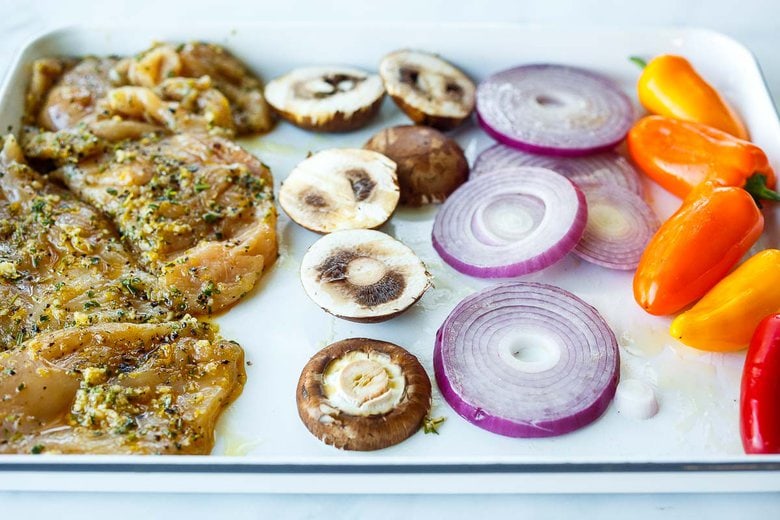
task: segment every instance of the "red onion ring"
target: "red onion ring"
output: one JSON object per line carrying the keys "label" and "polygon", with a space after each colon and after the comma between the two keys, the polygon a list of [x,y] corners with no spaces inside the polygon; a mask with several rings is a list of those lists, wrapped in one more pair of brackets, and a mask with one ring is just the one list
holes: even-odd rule
{"label": "red onion ring", "polygon": [[476,96],[476,111],[478,120],[485,131],[498,141],[510,146],[534,153],[564,156],[580,156],[611,149],[624,138],[631,126],[635,116],[631,102],[615,83],[604,76],[584,69],[559,65],[539,64],[522,66],[496,73],[478,85]]}
{"label": "red onion ring", "polygon": [[437,333],[434,354],[435,377],[443,396],[456,412],[470,422],[491,432],[514,437],[543,437],[559,435],[584,427],[602,415],[614,396],[619,376],[619,352],[615,335],[595,308],[563,289],[546,284],[523,282],[510,282],[480,291],[461,301],[447,318]]}
{"label": "red onion ring", "polygon": [[658,219],[648,204],[638,195],[622,187],[605,185],[583,187],[588,206],[588,218],[584,234],[573,252],[589,262],[609,268],[620,270],[634,270],[638,265],[642,254],[647,244],[659,227]]}
{"label": "red onion ring", "polygon": [[471,170],[470,178],[509,167],[528,166],[547,168],[563,175],[581,187],[594,184],[602,185],[611,184],[621,186],[630,190],[639,195],[643,194],[642,182],[638,173],[629,161],[613,151],[609,151],[583,157],[561,157],[549,156],[527,153],[502,144],[496,144],[480,152]]}
{"label": "red onion ring", "polygon": [[460,186],[445,202],[436,215],[432,233],[433,246],[446,263],[463,273],[481,278],[511,277],[538,271],[556,262],[573,249],[582,236],[587,218],[587,210],[584,195],[570,180],[550,170],[532,167],[510,169],[479,177]]}

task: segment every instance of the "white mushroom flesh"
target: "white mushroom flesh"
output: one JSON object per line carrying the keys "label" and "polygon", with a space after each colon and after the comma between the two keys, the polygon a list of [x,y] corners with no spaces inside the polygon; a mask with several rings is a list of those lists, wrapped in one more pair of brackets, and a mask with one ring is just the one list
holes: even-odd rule
{"label": "white mushroom flesh", "polygon": [[302,260],[301,277],[304,288],[310,298],[328,312],[344,318],[362,320],[394,315],[407,308],[420,298],[430,284],[430,277],[423,263],[410,248],[382,232],[369,230],[353,230],[333,233],[322,238],[311,247]]}
{"label": "white mushroom flesh", "polygon": [[385,222],[396,208],[400,196],[395,163],[384,155],[371,151],[359,149],[333,149],[316,153],[299,164],[285,180],[279,193],[279,203],[287,214],[296,222],[309,229],[323,233],[346,229],[374,228]]}
{"label": "white mushroom flesh", "polygon": [[307,67],[294,70],[269,82],[265,88],[266,101],[278,111],[293,114],[297,117],[307,119],[313,124],[324,124],[331,120],[339,113],[349,116],[376,103],[384,94],[384,87],[380,75],[372,75],[358,69],[343,67]]}
{"label": "white mushroom flesh", "polygon": [[330,362],[323,373],[323,387],[325,395],[331,406],[345,413],[356,416],[367,416],[387,413],[397,406],[405,390],[405,378],[401,367],[393,362],[387,354],[375,352],[351,351]]}
{"label": "white mushroom flesh", "polygon": [[380,74],[390,95],[402,98],[405,103],[427,114],[441,117],[464,118],[468,116],[474,107],[475,99],[475,85],[462,71],[435,55],[421,52],[407,50],[394,52],[385,57],[380,64]]}

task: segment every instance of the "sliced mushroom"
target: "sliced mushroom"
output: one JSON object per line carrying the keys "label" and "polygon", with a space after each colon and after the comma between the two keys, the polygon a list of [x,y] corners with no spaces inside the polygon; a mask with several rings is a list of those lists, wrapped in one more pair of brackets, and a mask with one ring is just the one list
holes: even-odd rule
{"label": "sliced mushroom", "polygon": [[347,320],[361,322],[377,322],[387,320],[400,314],[416,302],[430,286],[430,276],[422,262],[409,247],[381,232],[370,230],[350,230],[337,232],[324,236],[313,245],[303,257],[301,267],[301,277],[304,288],[309,297],[327,312]]}
{"label": "sliced mushroom", "polygon": [[342,132],[354,130],[364,126],[378,113],[384,94],[383,82],[378,75],[372,75],[358,69],[342,67],[307,67],[294,70],[269,82],[266,87],[265,94],[267,101],[280,116],[294,124],[305,129],[328,132]]}
{"label": "sliced mushroom", "polygon": [[331,149],[314,154],[298,164],[283,183],[279,193],[279,203],[290,218],[303,227],[319,233],[328,233],[339,230],[348,229],[375,228],[387,221],[398,204],[399,192],[395,163],[384,155],[370,150],[352,149]]}
{"label": "sliced mushroom", "polygon": [[457,126],[469,117],[474,108],[476,87],[470,78],[452,64],[433,54],[419,51],[401,50],[385,56],[380,65],[380,74],[387,91],[396,103],[415,123],[429,126],[442,130],[448,130]]}
{"label": "sliced mushroom", "polygon": [[296,397],[300,418],[311,433],[323,442],[340,449],[366,451],[380,449],[394,445],[408,438],[420,428],[431,406],[431,383],[424,369],[415,356],[395,344],[364,338],[351,338],[331,344],[312,357],[303,369],[298,384]]}
{"label": "sliced mushroom", "polygon": [[425,204],[442,202],[456,189],[467,180],[469,170],[468,163],[460,146],[453,140],[436,130],[422,126],[405,125],[383,129],[365,144],[365,148],[379,152],[387,156],[398,164],[397,172],[400,189],[400,203],[409,206],[419,206]]}

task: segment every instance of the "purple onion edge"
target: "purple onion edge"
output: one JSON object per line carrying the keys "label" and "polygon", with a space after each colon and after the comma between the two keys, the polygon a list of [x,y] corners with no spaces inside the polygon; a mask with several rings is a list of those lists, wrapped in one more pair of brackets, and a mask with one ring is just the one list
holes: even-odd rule
{"label": "purple onion edge", "polygon": [[630,128],[630,125],[620,137],[614,140],[590,147],[584,148],[570,148],[538,145],[518,140],[506,134],[499,132],[490,126],[482,117],[477,107],[475,111],[477,120],[481,128],[494,139],[500,143],[522,151],[535,154],[562,157],[580,157],[595,154],[601,152],[613,150],[616,146],[624,140]]}
{"label": "purple onion edge", "polygon": [[[443,331],[453,314],[460,306],[456,307],[437,332],[435,339],[433,358],[434,374],[437,385],[443,397],[457,414],[476,426],[493,433],[516,438],[539,438],[559,436],[581,429],[593,423],[605,413],[614,398],[620,377],[620,361],[619,348],[614,333],[597,310],[572,294],[576,299],[588,307],[593,308],[597,315],[603,322],[613,340],[612,344],[616,350],[615,367],[612,378],[602,393],[591,405],[575,414],[553,421],[546,421],[535,424],[521,423],[500,417],[491,415],[482,408],[471,405],[461,398],[450,383],[443,366],[442,341]],[[480,414],[483,418],[476,418]]]}
{"label": "purple onion edge", "polygon": [[[614,149],[611,149],[592,154],[581,156],[568,157],[556,156],[565,159],[582,159],[586,160],[592,156],[597,156],[603,154],[613,154],[616,161],[623,160],[630,169],[627,171],[617,166],[615,170],[621,170],[625,173],[621,174],[626,180],[626,185],[610,182],[604,182],[592,181],[592,185],[605,186],[609,184],[624,187],[643,198],[644,196],[644,187],[642,181],[641,176],[631,161],[619,153]],[[510,165],[497,168],[488,168],[480,165],[489,161],[483,157],[486,153],[498,147],[508,147],[504,144],[499,142],[494,142],[493,144],[482,150],[477,155],[469,172],[468,181],[486,174],[503,169],[515,166],[527,166],[524,164]],[[551,158],[557,157],[553,156],[542,154],[531,154],[534,155]],[[557,172],[556,168],[549,166],[540,166],[550,169]],[[584,187],[583,182],[575,182],[579,187]],[[563,175],[573,181],[568,175]],[[520,152],[517,148],[509,147]]]}
{"label": "purple onion edge", "polygon": [[572,227],[559,241],[548,249],[530,258],[518,263],[496,266],[476,266],[462,261],[447,251],[432,232],[432,245],[441,258],[449,265],[461,273],[479,278],[507,278],[525,275],[542,270],[558,262],[576,247],[584,233],[587,222],[587,204],[583,191],[574,183],[570,179],[566,180],[574,187],[579,204]]}

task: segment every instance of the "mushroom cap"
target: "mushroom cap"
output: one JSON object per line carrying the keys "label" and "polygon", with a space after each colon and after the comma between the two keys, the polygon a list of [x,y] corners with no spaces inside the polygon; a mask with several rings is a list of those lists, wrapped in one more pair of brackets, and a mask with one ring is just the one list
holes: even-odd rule
{"label": "mushroom cap", "polygon": [[371,138],[364,147],[386,155],[398,165],[397,172],[400,189],[400,203],[409,206],[418,206],[430,203],[441,203],[456,189],[467,180],[469,169],[468,163],[460,146],[452,139],[432,128],[416,125],[404,125],[383,129]]}
{"label": "mushroom cap", "polygon": [[[298,382],[296,397],[300,418],[311,433],[326,444],[345,450],[368,451],[380,449],[400,443],[415,433],[421,426],[430,409],[431,401],[431,384],[428,376],[416,357],[398,345],[382,341],[364,338],[350,338],[331,344],[314,355],[304,367]],[[353,351],[380,353],[389,356],[391,362],[400,367],[405,380],[405,388],[399,402],[391,411],[381,414],[357,416],[346,413],[333,407],[326,397],[323,381],[323,375],[330,363]]]}

